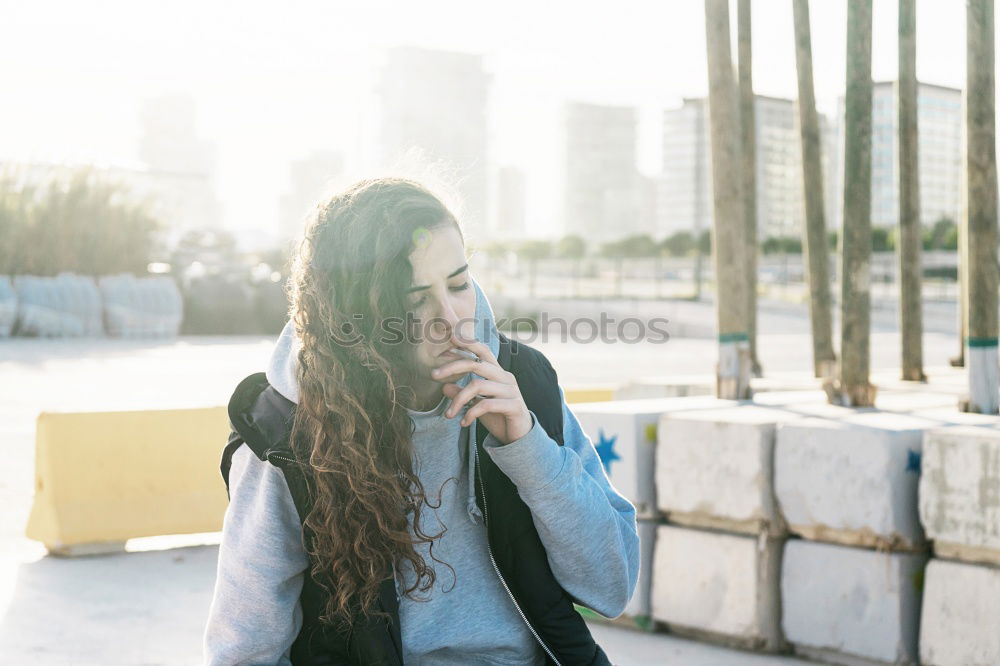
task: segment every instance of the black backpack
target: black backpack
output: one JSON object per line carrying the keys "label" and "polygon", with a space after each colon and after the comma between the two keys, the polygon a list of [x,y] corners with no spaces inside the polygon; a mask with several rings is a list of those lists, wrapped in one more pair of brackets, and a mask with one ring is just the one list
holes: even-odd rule
{"label": "black backpack", "polygon": [[[519,498],[515,484],[498,468],[482,447],[488,430],[477,421],[476,500],[486,524],[489,547],[503,586],[547,655],[546,664],[568,666],[612,666],[603,650],[597,645],[570,595],[564,590],[553,575],[527,505]],[[357,617],[350,628],[344,631],[318,621],[327,597],[307,568],[301,598],[303,625],[290,653],[294,665],[403,666],[398,614],[398,597],[392,571],[386,571],[380,587],[379,605],[392,619]],[[297,462],[288,440],[296,406],[270,386],[263,373],[254,373],[239,383],[228,406],[232,430],[222,456],[221,471],[227,486],[232,454],[246,442],[260,460],[272,463],[282,470],[302,522],[312,508],[303,465]],[[562,407],[555,370],[541,352],[500,334],[499,364],[515,375],[523,398],[546,432],[561,446],[563,442]],[[490,520],[490,515],[504,515],[504,520]],[[309,539],[308,529],[304,526],[304,538]]]}

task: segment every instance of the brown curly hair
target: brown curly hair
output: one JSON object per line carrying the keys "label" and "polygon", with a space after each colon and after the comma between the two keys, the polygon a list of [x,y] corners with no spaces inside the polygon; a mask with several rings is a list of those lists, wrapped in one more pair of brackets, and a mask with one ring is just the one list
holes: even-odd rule
{"label": "brown curly hair", "polygon": [[[354,613],[372,614],[381,581],[404,559],[411,561],[418,580],[404,593],[429,590],[435,581],[435,572],[413,548],[416,543],[432,543],[439,535],[427,536],[421,528],[421,509],[427,502],[422,484],[411,468],[413,423],[403,406],[414,403],[414,346],[385,324],[407,318],[406,290],[412,285],[413,269],[408,256],[428,230],[450,224],[463,233],[455,217],[440,199],[417,182],[399,177],[362,180],[320,205],[307,227],[295,258],[289,285],[291,318],[302,345],[297,358],[300,395],[290,437],[297,459],[304,463],[313,506],[304,523],[305,546],[310,556],[312,578],[329,593],[321,622],[349,624]],[[412,537],[407,514],[414,512]]]}

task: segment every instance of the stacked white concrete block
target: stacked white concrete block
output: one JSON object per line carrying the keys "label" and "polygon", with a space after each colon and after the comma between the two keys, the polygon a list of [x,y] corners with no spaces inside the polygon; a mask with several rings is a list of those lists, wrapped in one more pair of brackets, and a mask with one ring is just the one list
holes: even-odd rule
{"label": "stacked white concrete block", "polygon": [[925,420],[899,414],[871,411],[846,415],[837,421],[813,418],[786,424],[778,433],[775,455],[775,477],[777,498],[790,530],[807,538],[868,547],[889,546],[913,549],[922,546],[924,538],[917,511],[917,494],[923,431],[928,425]]}
{"label": "stacked white concrete block", "polygon": [[801,418],[796,413],[782,409],[742,403],[737,406],[707,411],[668,413],[660,419],[656,460],[656,486],[657,508],[672,525],[659,527],[656,546],[652,601],[653,618],[674,631],[758,649],[777,650],[783,646],[780,623],[779,573],[785,529],[774,499],[773,456],[776,430],[781,422]]}
{"label": "stacked white concrete block", "polygon": [[641,620],[645,623],[651,616],[651,584],[654,568],[654,549],[656,538],[657,522],[647,519],[640,519],[637,526],[640,539],[640,567],[636,590],[622,614],[626,617]]}
{"label": "stacked white concrete block", "polygon": [[652,618],[675,632],[755,649],[774,650],[781,646],[780,607],[777,585],[779,574],[782,541],[762,534],[761,538],[668,525],[659,525],[655,547],[652,599]]}
{"label": "stacked white concrete block", "polygon": [[657,444],[657,428],[662,416],[667,413],[708,410],[735,405],[735,401],[721,400],[711,396],[692,396],[694,397],[627,400],[574,404],[570,406],[585,432],[601,453],[610,448],[617,457],[605,461],[605,470],[612,485],[636,507],[637,515],[642,518],[656,518],[655,477],[655,456]]}
{"label": "stacked white concrete block", "polygon": [[928,537],[933,540],[935,557],[927,568],[920,642],[921,663],[931,666],[949,666],[953,664],[1000,664],[1000,432],[995,418],[988,418],[989,425],[942,428],[928,431],[924,439],[920,493],[920,515]]}
{"label": "stacked white concrete block", "polygon": [[873,550],[797,539],[787,542],[782,563],[781,592],[784,633],[798,653],[825,661],[851,663],[851,657],[860,657],[868,662],[895,664],[915,664],[920,612],[921,577],[927,558],[926,554],[912,553],[887,554]]}
{"label": "stacked white concrete block", "polygon": [[605,471],[614,487],[636,507],[641,548],[641,560],[640,573],[636,591],[622,616],[636,621],[646,627],[651,614],[651,587],[655,578],[653,559],[659,517],[657,513],[654,482],[657,424],[664,413],[694,410],[708,410],[738,404],[733,401],[722,400],[709,396],[630,400],[572,404],[571,408],[585,432],[604,457]]}
{"label": "stacked white concrete block", "polygon": [[800,418],[797,414],[780,409],[749,404],[707,411],[664,414],[659,425],[656,474],[657,508],[672,523],[725,530],[755,535],[763,531],[779,537],[785,533],[775,502],[773,479],[773,457],[776,431],[779,423]]}
{"label": "stacked white concrete block", "polygon": [[1000,570],[994,567],[933,558],[927,566],[924,585],[924,602],[920,632],[920,663],[926,666],[942,666],[991,665],[1000,664]]}
{"label": "stacked white concrete block", "polygon": [[839,419],[809,418],[784,424],[778,431],[775,452],[775,486],[779,509],[792,533],[813,541],[789,542],[782,571],[783,626],[786,637],[802,654],[818,654],[827,659],[860,660],[877,663],[916,663],[920,610],[920,576],[926,560],[924,534],[917,515],[917,495],[923,432],[933,422],[912,416],[869,410],[845,410]]}

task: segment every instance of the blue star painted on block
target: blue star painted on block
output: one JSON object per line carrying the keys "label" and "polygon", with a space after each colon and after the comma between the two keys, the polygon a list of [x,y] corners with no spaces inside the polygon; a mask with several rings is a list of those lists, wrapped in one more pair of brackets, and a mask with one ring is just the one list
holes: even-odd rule
{"label": "blue star painted on block", "polygon": [[605,435],[602,428],[599,428],[598,436],[599,440],[595,447],[604,467],[606,473],[610,473],[610,463],[614,460],[622,460],[613,449],[614,445],[618,435],[611,436],[610,438]]}

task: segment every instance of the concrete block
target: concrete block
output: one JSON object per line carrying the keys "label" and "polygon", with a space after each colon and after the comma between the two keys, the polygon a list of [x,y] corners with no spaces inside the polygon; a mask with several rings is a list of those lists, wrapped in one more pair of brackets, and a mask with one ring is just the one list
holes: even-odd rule
{"label": "concrete block", "polygon": [[760,391],[755,383],[752,403],[763,406],[782,406],[806,404],[816,404],[821,405],[825,403],[827,399],[825,392],[821,390],[784,390]]}
{"label": "concrete block", "polygon": [[796,652],[830,662],[850,662],[844,657],[853,657],[879,663],[916,664],[921,600],[920,584],[927,556],[922,554],[891,553],[792,539],[786,545],[782,564],[781,583],[782,623],[786,639],[795,646]]}
{"label": "concrete block", "polygon": [[977,562],[1000,564],[1000,428],[961,426],[927,431],[923,440],[922,473],[919,489],[919,505],[920,517],[928,537],[934,540],[935,552],[941,556]]}
{"label": "concrete block", "polygon": [[783,410],[745,403],[735,407],[703,411],[665,413],[660,419],[656,460],[657,507],[672,523],[756,534],[764,530],[775,536],[785,534],[784,525],[775,505],[773,481],[773,453],[777,423],[801,417]]}
{"label": "concrete block", "polygon": [[637,378],[616,389],[614,398],[617,400],[651,399],[714,395],[715,375],[675,375],[673,376],[650,376]]}
{"label": "concrete block", "polygon": [[662,525],[657,528],[651,606],[653,619],[677,633],[715,640],[745,648],[779,650],[783,644],[780,627],[779,577],[782,540],[738,535]]}
{"label": "concrete block", "polygon": [[880,391],[877,397],[877,405],[879,409],[891,411],[910,412],[917,410],[940,408],[954,406],[958,403],[955,396],[947,392],[939,391],[914,391]]}
{"label": "concrete block", "polygon": [[928,420],[872,410],[855,413],[837,421],[813,418],[785,423],[778,428],[775,452],[775,485],[778,504],[790,531],[810,539],[873,547],[918,548],[923,544],[924,536],[917,514],[917,491],[923,430],[928,426]]}
{"label": "concrete block", "polygon": [[711,396],[598,402],[574,404],[571,409],[599,453],[604,464],[604,469],[615,488],[634,504],[639,517],[655,517],[655,493],[654,488],[656,427],[662,413],[673,411],[708,409],[734,405],[735,401],[721,400]]}
{"label": "concrete block", "polygon": [[27,528],[27,537],[43,542],[51,552],[70,555],[117,550],[128,538],[220,531],[228,500],[224,483],[219,475],[219,457],[231,428],[225,407],[194,409],[76,413],[43,413],[38,416],[36,432],[36,492]]}
{"label": "concrete block", "polygon": [[920,636],[920,661],[924,666],[946,666],[993,665],[1000,664],[1000,568],[933,559],[926,568]]}
{"label": "concrete block", "polygon": [[651,615],[651,607],[652,579],[654,572],[653,561],[658,523],[652,519],[637,520],[638,533],[640,538],[640,568],[636,591],[626,608],[623,614],[633,618],[644,618],[648,619]]}

